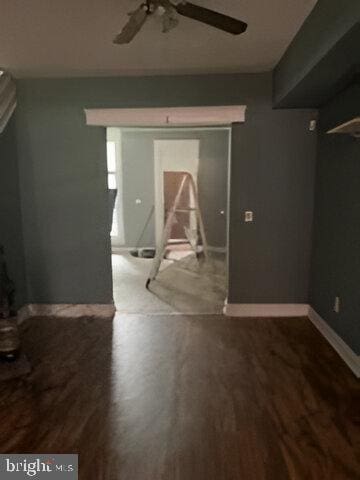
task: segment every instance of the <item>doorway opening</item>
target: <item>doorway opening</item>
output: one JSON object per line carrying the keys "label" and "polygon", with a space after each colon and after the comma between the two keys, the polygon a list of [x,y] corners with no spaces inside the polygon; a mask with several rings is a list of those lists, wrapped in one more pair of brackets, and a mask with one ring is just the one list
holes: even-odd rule
{"label": "doorway opening", "polygon": [[[230,127],[176,128],[122,128],[112,127],[107,129],[108,175],[109,191],[113,190],[112,228],[111,233],[114,301],[118,312],[151,314],[168,313],[221,313],[226,296],[227,274],[226,262],[227,246],[227,207],[230,146]],[[154,280],[145,288],[156,254],[160,257],[160,267]],[[178,201],[164,249],[160,250],[166,227],[177,197]],[[186,189],[178,195],[184,173],[193,179],[194,189]]]}

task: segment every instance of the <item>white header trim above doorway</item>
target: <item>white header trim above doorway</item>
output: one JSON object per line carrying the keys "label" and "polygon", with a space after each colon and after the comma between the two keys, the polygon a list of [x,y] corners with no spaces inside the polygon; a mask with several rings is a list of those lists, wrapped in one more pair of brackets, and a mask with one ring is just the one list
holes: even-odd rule
{"label": "white header trim above doorway", "polygon": [[227,125],[245,121],[245,116],[246,106],[242,105],[234,106],[188,107],[162,108],[121,108],[99,109],[85,109],[86,124],[94,126],[142,127],[149,126],[169,127],[184,126],[204,126]]}

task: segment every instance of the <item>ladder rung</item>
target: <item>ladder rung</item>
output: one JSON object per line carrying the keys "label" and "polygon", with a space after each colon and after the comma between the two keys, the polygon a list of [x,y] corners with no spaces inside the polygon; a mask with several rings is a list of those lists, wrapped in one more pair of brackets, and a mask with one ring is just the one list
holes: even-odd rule
{"label": "ladder rung", "polygon": [[195,208],[182,208],[180,209],[176,209],[175,212],[185,212],[194,211],[197,209]]}
{"label": "ladder rung", "polygon": [[[181,241],[181,243],[177,244],[178,245],[191,245],[190,241],[188,240],[185,240]],[[174,243],[168,242],[165,246],[165,248],[171,247],[175,245]],[[174,251],[176,251],[175,249]]]}

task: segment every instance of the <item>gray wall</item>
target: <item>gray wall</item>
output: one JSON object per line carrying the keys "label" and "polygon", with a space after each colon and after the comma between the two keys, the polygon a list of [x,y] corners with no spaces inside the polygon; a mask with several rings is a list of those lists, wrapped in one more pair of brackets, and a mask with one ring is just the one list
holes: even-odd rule
{"label": "gray wall", "polygon": [[25,296],[25,284],[23,246],[21,220],[19,183],[17,163],[16,140],[14,119],[12,119],[2,134],[0,134],[0,245],[5,246],[5,256],[8,268],[9,275],[16,285],[16,300],[17,306],[21,306],[24,302]]}
{"label": "gray wall", "polygon": [[[285,111],[258,111],[248,116],[246,124],[233,127],[232,148],[230,214],[230,272],[229,301],[233,303],[300,303],[308,301],[308,286],[311,249],[311,227],[313,208],[313,197],[316,145],[316,133],[309,131],[309,121],[314,117],[314,113],[305,111]],[[254,223],[243,223],[243,210],[254,210]]]}
{"label": "gray wall", "polygon": [[[328,129],[359,115],[360,95],[360,84],[353,86],[337,97],[320,111],[320,125],[316,182],[316,197],[314,223],[314,238],[310,298],[311,305],[348,344],[356,353],[360,354],[360,219],[360,142],[347,135],[329,135],[325,133]],[[340,314],[333,312],[334,300],[335,296],[340,296]]]}
{"label": "gray wall", "polygon": [[[219,214],[219,210],[226,210],[227,202],[228,164],[228,132],[224,130],[187,131],[170,130],[166,131],[123,131],[122,138],[123,188],[124,225],[126,246],[132,247],[136,245],[155,200],[154,179],[154,139],[199,139],[200,145],[198,186],[199,194],[199,200],[202,211],[209,246],[220,247],[226,247],[226,217]],[[155,216],[153,215],[139,246],[155,246]],[[139,206],[135,203],[136,198],[141,198],[142,202]]]}
{"label": "gray wall", "polygon": [[[346,45],[347,50],[340,55],[332,58],[328,78],[321,76],[322,69],[313,75],[313,71],[327,56],[336,46],[342,38],[360,22],[360,0],[318,0],[312,12],[307,18],[274,70],[274,103],[285,107],[295,101],[291,97],[291,92],[296,90],[307,77],[314,76],[307,85],[307,95],[300,94],[303,106],[307,106],[314,86],[320,80],[324,89],[328,89],[328,84],[332,77],[338,75],[338,62],[343,69],[346,65],[347,55],[357,58],[358,46],[354,43],[352,50],[351,44]],[[316,102],[316,96],[321,97],[321,90],[311,100],[311,106],[319,106]],[[286,100],[287,95],[291,99]]]}
{"label": "gray wall", "polygon": [[[85,126],[83,107],[134,107],[247,104],[247,124],[234,128],[231,191],[229,301],[301,302],[307,299],[307,284],[309,265],[310,226],[312,218],[312,189],[315,139],[307,130],[310,114],[306,112],[275,112],[271,110],[271,73],[263,74],[123,78],[19,80],[18,87],[17,131],[28,300],[32,302],[110,302],[112,297],[111,286],[110,240],[107,234],[107,199],[105,129]],[[243,210],[254,208],[256,221],[248,228],[242,222]],[[270,276],[265,267],[270,267]]]}

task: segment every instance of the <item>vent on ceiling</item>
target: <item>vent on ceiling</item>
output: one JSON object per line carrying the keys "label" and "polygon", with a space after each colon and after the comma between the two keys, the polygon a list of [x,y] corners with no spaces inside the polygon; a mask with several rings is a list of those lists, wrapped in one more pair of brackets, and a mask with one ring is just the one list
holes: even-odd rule
{"label": "vent on ceiling", "polygon": [[348,134],[356,138],[360,138],[360,117],[357,117],[340,125],[332,129],[327,132],[328,133]]}

